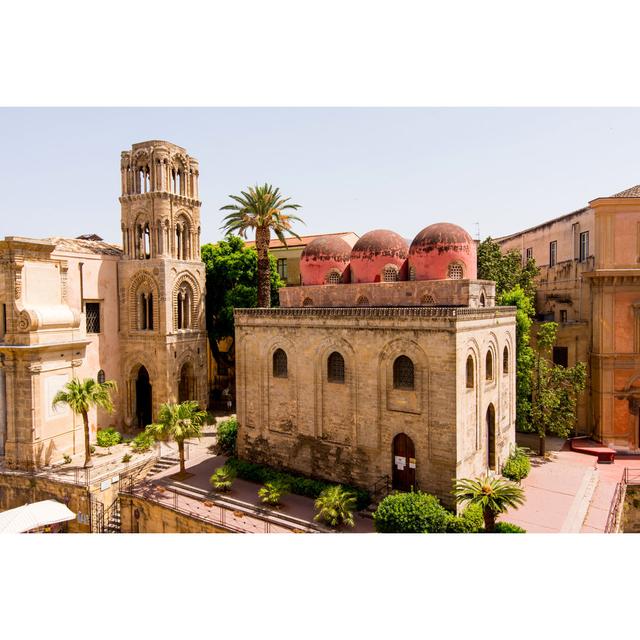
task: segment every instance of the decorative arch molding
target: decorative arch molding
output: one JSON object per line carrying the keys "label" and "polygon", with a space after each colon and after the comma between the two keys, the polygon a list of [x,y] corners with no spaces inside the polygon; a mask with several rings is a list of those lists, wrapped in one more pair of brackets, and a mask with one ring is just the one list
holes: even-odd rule
{"label": "decorative arch molding", "polygon": [[[475,451],[480,450],[482,445],[482,424],[480,412],[482,390],[483,384],[482,372],[483,362],[483,352],[478,342],[475,338],[471,338],[467,341],[464,353],[464,358],[461,364],[461,371],[464,372],[464,382],[463,389],[468,398],[472,398],[473,407],[472,426],[474,431],[475,441]],[[473,365],[474,384],[472,388],[466,386],[467,373],[466,368],[468,357],[472,357]]]}
{"label": "decorative arch molding", "polygon": [[[382,410],[395,411],[418,415],[428,410],[429,368],[429,359],[425,351],[416,341],[405,338],[397,338],[387,343],[380,352],[378,359],[378,396],[385,399],[384,403],[379,403],[379,420],[382,420]],[[402,355],[407,357],[412,361],[414,370],[414,388],[410,390],[394,389],[393,380],[393,368],[395,360]]]}
{"label": "decorative arch molding", "polygon": [[[153,330],[158,331],[160,317],[159,310],[160,306],[159,285],[151,272],[144,270],[135,274],[129,282],[127,300],[128,298],[129,327],[131,331],[148,330],[152,329],[142,329],[145,323],[141,323],[142,313],[146,313],[148,318],[146,325],[147,327],[151,326]],[[141,309],[142,302],[141,298],[144,294],[147,298],[147,309]],[[149,309],[149,294],[153,295],[151,304]]]}
{"label": "decorative arch molding", "polygon": [[[266,419],[266,429],[291,436],[297,432],[300,420],[299,407],[298,370],[295,345],[289,338],[283,335],[275,338],[268,342],[262,352],[264,357],[260,379],[264,381],[264,415]],[[281,348],[287,356],[287,376],[280,378],[273,375],[273,363],[274,353]]]}
{"label": "decorative arch molding", "polygon": [[[350,429],[349,434],[350,442],[341,442],[342,445],[356,445],[357,431],[356,427],[358,402],[357,393],[357,368],[355,348],[346,339],[336,336],[328,336],[319,343],[316,350],[317,357],[315,363],[314,370],[316,405],[314,432],[315,437],[329,440],[325,431],[325,426],[327,419],[325,404],[332,402],[331,392],[337,389],[339,393],[346,393],[348,397],[348,408],[344,413],[350,423]],[[327,366],[329,355],[335,351],[344,358],[345,376],[343,384],[336,385],[327,381]]]}
{"label": "decorative arch molding", "polygon": [[172,304],[173,328],[174,332],[180,330],[199,330],[201,327],[201,311],[200,307],[201,295],[200,285],[192,273],[187,271],[183,271],[176,276],[176,280],[172,290],[172,296],[171,300]]}
{"label": "decorative arch molding", "polygon": [[[497,336],[494,331],[489,331],[489,337],[484,342],[482,354],[483,372],[482,381],[489,384],[491,386],[495,386],[500,378],[501,362],[501,353],[499,349],[499,341]],[[493,368],[491,380],[486,380],[486,359],[487,351],[491,351],[492,357],[492,368]]]}
{"label": "decorative arch molding", "polygon": [[[140,370],[143,366],[147,371],[152,390],[156,391],[159,387],[158,369],[153,359],[149,357],[149,353],[141,349],[137,349],[125,357],[122,365],[123,377],[125,388],[119,391],[124,395],[125,411],[125,423],[129,426],[134,424],[136,417],[136,381]],[[158,398],[157,393],[152,393],[152,411],[155,416],[154,407],[158,407]]]}

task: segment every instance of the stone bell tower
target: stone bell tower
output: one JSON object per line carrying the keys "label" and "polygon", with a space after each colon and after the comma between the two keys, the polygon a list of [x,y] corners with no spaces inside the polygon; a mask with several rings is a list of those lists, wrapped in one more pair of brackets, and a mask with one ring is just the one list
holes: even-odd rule
{"label": "stone bell tower", "polygon": [[135,144],[121,155],[122,194],[120,198],[123,256],[118,269],[119,280],[120,332],[124,411],[124,421],[127,426],[142,427],[156,419],[161,403],[197,400],[204,409],[207,401],[206,340],[204,307],[205,293],[205,268],[200,258],[200,202],[198,198],[199,165],[196,159],[188,155],[185,149],[165,141],[154,140]]}

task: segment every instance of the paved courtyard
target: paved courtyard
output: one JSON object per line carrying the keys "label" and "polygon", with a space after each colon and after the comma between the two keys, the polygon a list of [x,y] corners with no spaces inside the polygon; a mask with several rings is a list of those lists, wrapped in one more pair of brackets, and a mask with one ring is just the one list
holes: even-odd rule
{"label": "paved courtyard", "polygon": [[[562,440],[555,438],[547,438],[548,461],[536,456],[532,460],[532,470],[528,477],[521,482],[526,494],[526,503],[518,509],[508,511],[499,519],[519,525],[531,533],[555,533],[559,532],[574,533],[603,533],[616,486],[621,479],[625,467],[640,468],[640,456],[617,456],[614,464],[598,464],[595,456],[570,451],[568,445]],[[518,434],[518,444],[537,450],[537,437],[529,434]]]}

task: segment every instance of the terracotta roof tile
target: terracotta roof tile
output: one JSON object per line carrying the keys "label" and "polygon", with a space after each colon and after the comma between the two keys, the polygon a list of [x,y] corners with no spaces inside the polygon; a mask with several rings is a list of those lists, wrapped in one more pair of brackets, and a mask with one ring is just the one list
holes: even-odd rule
{"label": "terracotta roof tile", "polygon": [[609,197],[618,198],[640,198],[640,185],[637,185],[615,194]]}
{"label": "terracotta roof tile", "polygon": [[[359,237],[354,232],[348,231],[350,232],[341,232],[325,234],[320,234],[305,236],[300,236],[300,240],[294,237],[287,238],[287,247],[296,247],[305,246],[315,239],[330,236],[336,236],[340,237],[352,235]],[[275,238],[276,239],[271,239],[269,247],[273,249],[282,247],[283,245],[279,239]],[[245,247],[255,247],[255,241],[245,241]]]}

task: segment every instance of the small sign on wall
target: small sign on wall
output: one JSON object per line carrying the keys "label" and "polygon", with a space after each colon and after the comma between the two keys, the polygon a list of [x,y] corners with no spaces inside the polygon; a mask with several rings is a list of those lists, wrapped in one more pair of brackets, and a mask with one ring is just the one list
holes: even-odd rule
{"label": "small sign on wall", "polygon": [[103,480],[100,486],[100,490],[105,490],[110,488],[111,484],[111,479]]}
{"label": "small sign on wall", "polygon": [[409,468],[411,469],[415,469],[416,467],[416,459],[414,458],[409,458]]}

